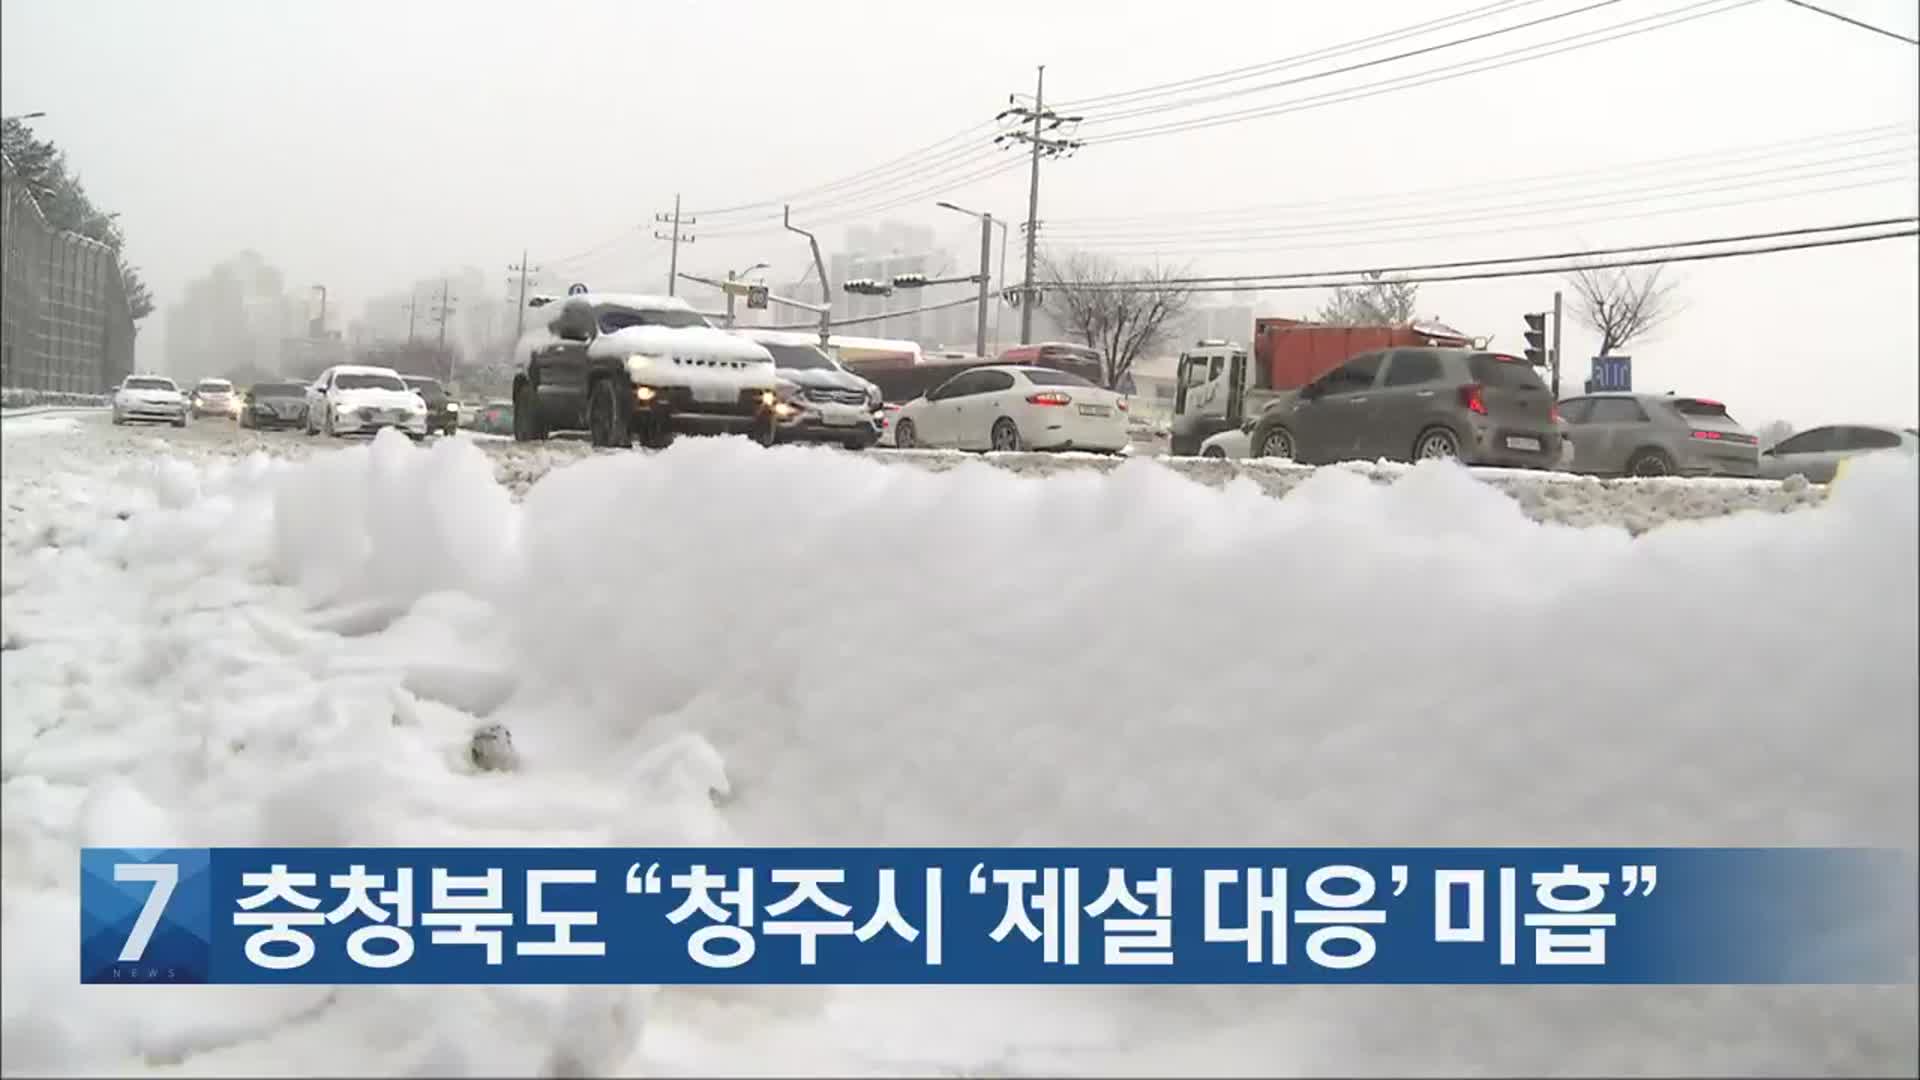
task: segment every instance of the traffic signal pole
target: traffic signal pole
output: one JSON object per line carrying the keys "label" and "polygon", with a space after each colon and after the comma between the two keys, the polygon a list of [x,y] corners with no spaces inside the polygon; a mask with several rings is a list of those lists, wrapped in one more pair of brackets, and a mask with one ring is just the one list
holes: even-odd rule
{"label": "traffic signal pole", "polygon": [[1563,305],[1561,291],[1556,290],[1554,296],[1553,321],[1553,334],[1551,348],[1551,392],[1557,401],[1560,395],[1560,383],[1562,367],[1562,355],[1561,350]]}

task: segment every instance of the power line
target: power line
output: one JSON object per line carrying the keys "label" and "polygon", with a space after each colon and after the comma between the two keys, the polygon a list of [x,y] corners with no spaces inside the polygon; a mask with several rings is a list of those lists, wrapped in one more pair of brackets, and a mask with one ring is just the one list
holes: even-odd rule
{"label": "power line", "polygon": [[1915,46],[1920,48],[1920,41],[1862,21],[1815,5],[1804,0],[1787,0],[1795,5],[1872,32]]}
{"label": "power line", "polygon": [[1459,38],[1394,54],[1256,86],[1227,91],[1212,95],[1150,105],[1100,116],[1088,121],[1089,126],[1182,109],[1349,73],[1445,50],[1580,15],[1616,4],[1622,0],[1596,0],[1584,6]]}
{"label": "power line", "polygon": [[[1010,159],[994,154],[997,160],[983,168],[957,177],[943,177],[929,186],[909,190],[904,195],[897,191],[876,203],[865,203],[828,212],[824,216],[808,218],[819,225],[831,225],[879,213],[913,203],[958,192],[966,185],[1008,172],[1026,163],[1020,159]],[[707,232],[709,238],[755,236],[781,231],[778,225],[770,227],[757,226]]]}
{"label": "power line", "polygon": [[928,155],[950,144],[963,142],[997,126],[996,121],[986,121],[961,130],[935,142],[906,153],[881,164],[849,175],[838,180],[816,185],[766,200],[736,204],[696,212],[713,218],[743,211],[780,207],[789,203],[797,205],[803,202],[805,196],[831,191],[887,172],[896,171],[902,167],[923,165]]}
{"label": "power line", "polygon": [[1505,10],[1531,6],[1544,0],[1501,0],[1449,16],[1279,59],[1150,86],[1065,102],[1059,108],[1081,110],[1203,86],[1235,81],[1297,66],[1313,60],[1330,58],[1423,33],[1487,17]]}
{"label": "power line", "polygon": [[[1492,55],[1377,82],[1267,106],[1144,127],[1088,138],[1087,145],[1102,145],[1207,128],[1344,103],[1495,70],[1662,29],[1748,6],[1760,0],[1739,0],[1726,7],[1705,11],[1696,11],[1721,0],[1700,0],[1684,7]],[[1588,41],[1577,40],[1597,34],[1663,18],[1670,20]],[[1527,55],[1521,55],[1550,44],[1564,47]]]}
{"label": "power line", "polygon": [[[1202,225],[1267,214],[1273,211],[1315,210],[1328,207],[1427,202],[1437,196],[1449,201],[1478,192],[1517,191],[1589,183],[1602,175],[1592,168],[1540,174],[1529,174],[1490,183],[1483,182],[1284,203],[1270,203],[1214,210],[1060,219],[1055,224],[1067,231],[1097,230],[1107,226],[1187,221]],[[1676,165],[1692,162],[1718,164],[1812,150],[1830,150],[1897,137],[1904,142],[1916,136],[1906,125],[1896,123],[1766,143],[1714,149],[1605,166],[1605,176],[1612,177],[1654,170],[1664,172]]]}
{"label": "power line", "polygon": [[[1557,266],[1463,274],[1402,276],[1394,280],[1417,284],[1555,275],[1585,270],[1626,268],[1723,259],[1790,251],[1834,247],[1920,236],[1920,228],[1909,228],[1902,231],[1783,244],[1721,252],[1710,252],[1602,262],[1576,262]],[[1373,277],[1302,283],[1238,283],[1187,287],[1187,292],[1263,292],[1364,287],[1377,283]],[[1117,292],[1148,292],[1166,289],[1168,285],[1161,283],[1102,289]]]}
{"label": "power line", "polygon": [[[1163,288],[1170,284],[1199,286],[1219,283],[1328,277],[1362,277],[1415,271],[1512,264],[1523,262],[1572,259],[1718,244],[1736,243],[1838,232],[1920,222],[1920,217],[1906,216],[1764,232],[1608,248],[1558,252],[1538,255],[1492,258],[1327,271],[1181,277],[1101,283],[1075,286],[1079,288],[1124,290],[1143,288]],[[1042,284],[1058,287],[1066,283],[1054,281]],[[1329,287],[1311,284],[1299,287]]]}
{"label": "power line", "polygon": [[[844,207],[858,205],[878,199],[892,198],[902,185],[923,183],[925,176],[917,176],[877,180],[817,202],[792,204],[792,211],[813,220]],[[723,228],[709,231],[709,236],[748,235],[781,231],[782,212],[725,222]],[[949,171],[973,168],[1002,157],[998,147],[988,144],[972,148],[950,161],[936,163],[928,168]]]}
{"label": "power line", "polygon": [[[1716,210],[1901,183],[1911,188],[1920,177],[1907,175],[1779,193],[1745,199],[1723,200],[1713,203],[1669,207],[1637,213],[1623,214],[1615,212],[1581,218],[1503,226],[1499,232],[1516,232],[1571,228],[1586,225],[1612,225],[1624,221]],[[1383,245],[1484,238],[1491,230],[1481,225],[1470,230],[1409,234],[1398,228],[1369,239],[1344,239],[1334,243],[1286,244],[1290,249],[1318,251],[1355,249]],[[1091,249],[1104,254],[1159,255],[1169,253],[1167,246],[1130,246],[1092,244]],[[1223,247],[1208,245],[1196,253],[1212,256],[1231,254],[1271,254],[1279,244],[1269,243],[1258,247]],[[1180,251],[1193,251],[1192,246],[1183,246]]]}
{"label": "power line", "polygon": [[[1061,240],[1085,247],[1117,242],[1156,242],[1204,245],[1209,240],[1289,239],[1400,225],[1441,225],[1477,222],[1502,222],[1516,214],[1523,217],[1571,210],[1578,211],[1698,195],[1903,166],[1914,161],[1911,152],[1897,148],[1745,172],[1551,198],[1483,206],[1459,214],[1407,213],[1329,221],[1321,219],[1305,225],[1229,225],[1169,232],[1163,228],[1144,232],[1067,233]],[[1804,173],[1816,167],[1826,171]]]}

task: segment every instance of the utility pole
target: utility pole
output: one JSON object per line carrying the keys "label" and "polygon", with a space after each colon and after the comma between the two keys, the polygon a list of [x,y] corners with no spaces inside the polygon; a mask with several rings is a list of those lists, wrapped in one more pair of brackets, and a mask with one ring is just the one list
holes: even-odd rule
{"label": "utility pole", "polygon": [[663,235],[657,230],[653,233],[656,239],[670,240],[671,244],[668,283],[668,296],[674,296],[678,275],[677,268],[677,249],[681,242],[692,243],[696,239],[693,235],[681,233],[682,225],[690,225],[698,223],[695,218],[689,217],[683,219],[681,213],[681,196],[676,192],[672,214],[655,214],[655,221],[670,224],[671,234]]}
{"label": "utility pole", "polygon": [[987,355],[988,312],[989,306],[993,219],[991,213],[983,213],[981,220],[981,240],[978,299],[976,317],[976,356],[985,359]]}
{"label": "utility pole", "polygon": [[1554,294],[1554,324],[1551,351],[1552,362],[1551,369],[1551,393],[1557,401],[1560,393],[1560,384],[1562,365],[1561,343],[1562,337],[1563,299],[1561,290],[1556,290]]}
{"label": "utility pole", "polygon": [[822,294],[819,335],[822,351],[827,350],[831,339],[832,311],[832,295],[826,269],[817,240],[813,234],[791,224],[790,205],[783,207],[783,225],[787,230],[804,236],[808,239],[815,268],[819,278]]}
{"label": "utility pole", "polygon": [[508,270],[518,274],[518,298],[515,316],[514,348],[517,348],[519,341],[524,333],[524,319],[526,308],[526,299],[527,281],[529,273],[537,273],[540,268],[529,263],[526,250],[523,248],[522,258],[517,265],[509,265]]}
{"label": "utility pole", "polygon": [[1063,117],[1047,110],[1044,105],[1044,65],[1039,65],[1033,109],[1016,107],[1003,111],[1001,118],[1012,116],[1031,122],[1030,131],[1007,133],[996,138],[996,142],[1007,140],[1028,143],[1030,148],[1030,175],[1029,210],[1026,227],[1025,277],[1020,292],[1021,320],[1021,343],[1031,343],[1033,313],[1039,293],[1035,283],[1037,244],[1040,161],[1043,156],[1058,156],[1079,147],[1081,143],[1068,139],[1053,139],[1045,136],[1044,131],[1080,121],[1080,117]]}
{"label": "utility pole", "polygon": [[415,327],[418,308],[418,302],[417,293],[410,293],[409,301],[405,306],[408,316],[408,325],[407,342],[410,347],[415,343]]}

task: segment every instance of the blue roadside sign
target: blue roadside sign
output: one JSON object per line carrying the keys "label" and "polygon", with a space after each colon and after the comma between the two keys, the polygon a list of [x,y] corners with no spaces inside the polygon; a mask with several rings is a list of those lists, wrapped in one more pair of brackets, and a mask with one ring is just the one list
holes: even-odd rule
{"label": "blue roadside sign", "polygon": [[1632,367],[1631,356],[1605,356],[1592,358],[1591,392],[1626,392],[1632,390]]}

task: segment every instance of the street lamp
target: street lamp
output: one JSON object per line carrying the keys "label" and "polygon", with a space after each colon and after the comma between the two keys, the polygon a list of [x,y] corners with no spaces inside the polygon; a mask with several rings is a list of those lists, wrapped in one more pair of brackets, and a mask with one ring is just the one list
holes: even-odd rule
{"label": "street lamp", "polygon": [[[989,266],[991,255],[992,226],[998,225],[1002,233],[1000,268],[1001,279],[1004,283],[1008,227],[1006,222],[996,219],[989,213],[975,212],[946,201],[937,201],[937,206],[979,219],[982,223],[980,272],[978,276],[980,284],[977,316],[976,353],[984,359],[986,355],[988,298],[990,291]],[[994,337],[997,344],[999,336],[998,318],[999,310],[995,307]]]}

